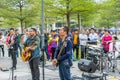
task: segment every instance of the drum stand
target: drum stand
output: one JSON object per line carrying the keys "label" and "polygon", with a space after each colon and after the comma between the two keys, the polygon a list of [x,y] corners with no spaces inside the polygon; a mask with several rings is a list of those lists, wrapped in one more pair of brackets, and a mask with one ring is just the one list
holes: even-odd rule
{"label": "drum stand", "polygon": [[113,70],[112,68],[112,72],[118,71],[119,75],[120,73],[120,72],[118,68],[117,67],[117,59],[115,57],[115,51],[113,51],[113,61],[111,60]]}

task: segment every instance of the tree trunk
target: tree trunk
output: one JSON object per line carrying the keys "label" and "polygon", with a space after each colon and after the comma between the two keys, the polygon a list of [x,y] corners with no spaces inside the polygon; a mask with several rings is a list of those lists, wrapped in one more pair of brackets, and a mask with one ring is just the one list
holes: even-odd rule
{"label": "tree trunk", "polygon": [[109,19],[107,19],[108,23],[108,30],[110,28],[109,21]]}
{"label": "tree trunk", "polygon": [[70,26],[70,14],[69,13],[66,15],[67,19],[67,24],[69,28]]}
{"label": "tree trunk", "polygon": [[66,4],[67,6],[66,5],[67,14],[66,15],[68,27],[70,27],[70,10],[69,12],[70,8],[70,0],[67,0]]}
{"label": "tree trunk", "polygon": [[22,13],[22,5],[20,5],[20,18],[21,16],[20,20],[21,28],[22,34],[23,32],[23,24]]}
{"label": "tree trunk", "polygon": [[21,26],[21,30],[23,34],[23,20],[21,18],[20,22]]}
{"label": "tree trunk", "polygon": [[80,14],[78,13],[77,17],[78,15],[78,27],[80,31],[80,26],[81,28],[80,23]]}

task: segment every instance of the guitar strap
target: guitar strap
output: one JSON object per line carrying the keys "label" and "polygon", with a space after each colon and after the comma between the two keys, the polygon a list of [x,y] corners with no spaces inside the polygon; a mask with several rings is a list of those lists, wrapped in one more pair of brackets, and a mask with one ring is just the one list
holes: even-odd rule
{"label": "guitar strap", "polygon": [[57,59],[61,56],[66,44],[67,44],[67,36],[63,42],[62,46],[58,54]]}

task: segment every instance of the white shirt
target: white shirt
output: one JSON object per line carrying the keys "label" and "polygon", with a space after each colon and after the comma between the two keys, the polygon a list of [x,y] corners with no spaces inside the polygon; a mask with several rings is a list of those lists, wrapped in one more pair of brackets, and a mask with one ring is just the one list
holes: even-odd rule
{"label": "white shirt", "polygon": [[86,45],[87,41],[88,38],[86,34],[79,34],[80,45]]}
{"label": "white shirt", "polygon": [[[120,54],[119,55],[120,51],[120,42],[117,41],[117,43],[116,41],[113,48],[113,43],[114,42],[110,43],[109,52],[112,52],[112,54],[114,50],[115,52],[115,58],[117,58]],[[115,50],[112,49],[115,47]]]}
{"label": "white shirt", "polygon": [[[115,42],[114,46],[115,48],[115,52],[116,51],[120,52],[120,42]],[[109,52],[110,52],[114,51],[113,48],[113,43],[114,42],[110,43]]]}
{"label": "white shirt", "polygon": [[93,33],[89,34],[89,38],[91,42],[97,42],[98,40],[98,35],[96,33],[92,34]]}
{"label": "white shirt", "polygon": [[3,35],[2,38],[0,40],[0,45],[4,45],[5,39]]}
{"label": "white shirt", "polygon": [[23,41],[25,42],[27,40],[27,36],[28,35],[24,34],[24,38]]}

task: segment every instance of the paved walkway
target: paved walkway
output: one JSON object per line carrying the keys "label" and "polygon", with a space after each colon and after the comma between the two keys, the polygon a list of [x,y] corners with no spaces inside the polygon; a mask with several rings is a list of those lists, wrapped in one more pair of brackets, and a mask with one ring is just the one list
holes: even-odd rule
{"label": "paved walkway", "polygon": [[[22,62],[20,58],[18,58],[17,61],[18,65],[17,63],[17,70],[15,70],[14,74],[15,72],[14,76],[17,76],[17,80],[31,80],[31,76],[30,69],[28,63],[26,63]],[[45,66],[45,80],[59,80],[59,74],[58,69],[55,69],[51,64],[51,62],[47,62]],[[12,63],[11,59],[6,57],[7,58],[0,58],[0,67],[2,67],[4,69],[9,69],[11,66],[11,61]],[[11,80],[11,75],[12,77],[11,72],[12,74],[11,70],[4,72],[0,71],[0,80]],[[75,62],[73,67],[71,69],[71,73],[73,76],[76,75],[80,76],[81,72],[77,67],[77,63],[76,65],[77,62]],[[41,80],[42,80],[42,71],[43,69],[40,65],[39,69],[40,67],[40,74]]]}
{"label": "paved walkway", "polygon": [[[18,58],[17,61],[18,65],[17,63],[17,70],[15,70],[14,75],[15,76],[17,77],[17,80],[32,80],[31,77],[30,69],[28,63],[25,63],[21,61],[21,58]],[[55,69],[52,65],[51,67],[51,62],[47,62],[45,66],[45,80],[59,80],[59,74],[58,69]],[[0,57],[0,67],[5,68],[3,69],[8,69],[12,66],[11,63],[12,63],[11,58],[8,58],[7,55],[7,48],[5,48],[5,56],[4,58]],[[78,64],[77,66],[78,62],[77,60],[75,63],[74,61],[73,67],[71,69],[71,75],[73,76],[77,76],[81,77],[82,72],[78,69]],[[4,72],[0,71],[0,80],[11,80],[11,75],[12,77],[11,72],[11,70]],[[109,76],[107,78],[107,80],[120,80],[120,75],[120,74],[117,74],[111,73],[111,75],[114,75],[118,77],[119,79],[112,79],[115,77],[111,76],[113,77]],[[42,68],[40,65],[39,69],[40,67],[40,78],[41,78],[40,80],[44,79],[42,77]],[[120,60],[118,63],[119,66],[118,67],[119,71],[120,69]],[[78,78],[77,80],[79,80]]]}

